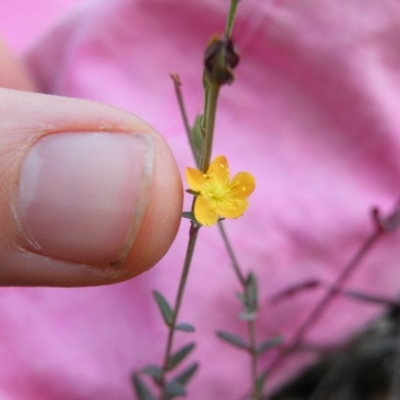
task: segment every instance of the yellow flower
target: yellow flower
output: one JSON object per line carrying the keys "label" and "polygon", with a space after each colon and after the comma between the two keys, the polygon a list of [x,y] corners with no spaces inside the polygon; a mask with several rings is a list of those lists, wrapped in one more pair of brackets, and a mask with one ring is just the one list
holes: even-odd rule
{"label": "yellow flower", "polygon": [[230,179],[230,173],[228,163],[224,156],[218,156],[211,164],[206,173],[190,167],[186,169],[186,179],[191,190],[197,194],[194,209],[194,214],[197,221],[201,224],[207,226],[212,226],[217,222],[219,217],[228,218],[237,218],[243,214],[249,205],[247,199],[255,188],[255,182],[254,178],[250,173],[244,172],[240,172]]}

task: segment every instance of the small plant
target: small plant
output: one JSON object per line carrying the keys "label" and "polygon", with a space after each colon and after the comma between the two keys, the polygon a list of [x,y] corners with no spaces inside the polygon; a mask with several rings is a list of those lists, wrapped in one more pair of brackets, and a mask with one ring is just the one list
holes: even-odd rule
{"label": "small plant", "polygon": [[[137,400],[168,400],[187,395],[187,386],[199,368],[199,363],[195,361],[185,363],[195,350],[196,343],[190,340],[180,348],[174,350],[174,337],[176,331],[190,333],[195,331],[195,326],[178,320],[187,281],[199,233],[203,227],[209,227],[217,225],[230,258],[232,268],[242,290],[236,294],[240,304],[239,318],[247,327],[247,339],[233,332],[218,330],[216,334],[220,340],[248,354],[251,380],[248,391],[245,396],[246,400],[260,400],[265,399],[267,377],[278,369],[286,358],[302,348],[307,334],[337,295],[346,296],[367,302],[381,303],[382,300],[370,295],[344,289],[344,285],[376,243],[386,234],[398,229],[400,222],[400,204],[396,205],[393,211],[383,218],[377,208],[372,211],[374,230],[338,276],[334,284],[328,286],[317,280],[309,280],[293,287],[287,288],[272,298],[272,302],[290,299],[299,292],[325,286],[325,293],[288,343],[283,343],[282,336],[258,339],[256,335],[259,307],[259,287],[256,274],[251,271],[245,272],[239,263],[226,231],[223,220],[227,218],[237,218],[243,215],[251,203],[250,196],[257,186],[254,178],[250,172],[231,173],[228,161],[223,154],[212,159],[213,147],[214,129],[220,90],[225,85],[234,83],[234,70],[239,62],[239,54],[232,38],[232,32],[239,0],[231,0],[225,31],[222,35],[212,37],[204,52],[204,71],[203,75],[204,101],[203,113],[194,119],[194,123],[190,124],[184,102],[179,75],[171,74],[189,144],[193,155],[195,166],[186,168],[187,193],[193,196],[191,209],[181,215],[190,223],[186,253],[175,301],[172,306],[162,293],[154,290],[153,295],[168,332],[163,360],[158,365],[148,365],[133,373],[133,384]],[[259,357],[269,350],[277,347],[278,353],[266,369],[259,370]],[[397,304],[396,300],[389,300],[389,304]]]}
{"label": "small plant", "polygon": [[[245,340],[234,334],[222,331],[217,332],[218,337],[228,343],[249,353],[251,360],[252,384],[251,399],[261,399],[267,371],[257,374],[257,357],[272,347],[280,343],[280,338],[267,339],[257,345],[254,326],[257,318],[258,304],[258,292],[256,275],[250,272],[245,278],[237,261],[222,222],[226,218],[237,218],[243,215],[249,205],[248,199],[256,185],[254,178],[249,172],[240,172],[232,177],[227,160],[222,154],[211,161],[213,147],[214,129],[219,94],[221,87],[234,81],[234,69],[239,61],[239,55],[231,36],[239,0],[232,0],[224,34],[212,38],[205,51],[203,83],[204,89],[204,113],[196,118],[191,129],[183,100],[179,75],[171,74],[187,135],[197,168],[190,167],[186,168],[186,178],[189,188],[187,192],[193,196],[192,209],[183,213],[183,217],[190,220],[189,239],[182,274],[175,303],[173,308],[161,293],[154,290],[153,294],[168,331],[166,349],[162,365],[149,365],[132,375],[136,394],[139,400],[149,400],[156,399],[167,400],[186,395],[186,386],[199,367],[198,363],[192,362],[178,374],[173,375],[175,368],[181,365],[195,348],[195,343],[191,342],[172,352],[174,335],[176,331],[192,332],[196,329],[188,323],[178,322],[178,317],[197,239],[200,229],[218,224],[223,239],[231,259],[233,268],[243,288],[243,292],[237,294],[243,308],[240,316],[248,325],[249,339]],[[159,392],[157,398],[142,376],[148,375]]]}

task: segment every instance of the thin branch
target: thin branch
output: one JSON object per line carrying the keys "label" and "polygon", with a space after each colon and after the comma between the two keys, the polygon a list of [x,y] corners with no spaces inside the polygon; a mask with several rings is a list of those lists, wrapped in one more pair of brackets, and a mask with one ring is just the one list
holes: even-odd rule
{"label": "thin branch", "polygon": [[226,26],[225,32],[227,36],[231,36],[233,28],[235,18],[238,4],[240,0],[231,0],[230,10],[229,11],[228,18]]}
{"label": "thin branch", "polygon": [[195,140],[189,122],[185,105],[181,88],[182,85],[178,74],[170,74],[173,81],[176,95],[185,130],[192,152],[192,154],[197,164],[201,156],[196,146]]}
{"label": "thin branch", "polygon": [[[162,385],[160,386],[164,386],[165,382],[165,375],[168,370],[169,361],[170,359],[174,335],[175,331],[175,327],[182,302],[184,292],[186,285],[187,279],[189,272],[194,251],[200,227],[192,223],[190,230],[188,244],[183,268],[181,276],[177,295],[173,312],[172,320],[170,326],[168,336],[166,349],[164,357],[163,368],[163,375],[161,379]],[[163,400],[168,398],[163,394]]]}
{"label": "thin branch", "polygon": [[339,290],[343,290],[343,286],[350,276],[354,273],[361,262],[382,236],[398,229],[400,225],[400,202],[397,201],[393,210],[387,217],[382,217],[380,211],[376,207],[372,209],[372,218],[374,225],[374,231],[366,240],[338,277],[336,281],[330,288],[320,302],[316,306],[304,323],[303,323],[295,334],[290,346],[287,346],[285,350],[279,354],[275,360],[271,364],[269,370],[270,373],[279,367],[288,353],[295,351],[299,346],[310,329],[317,321],[335,297]]}
{"label": "thin branch", "polygon": [[244,289],[246,284],[246,279],[241,269],[233,250],[233,248],[228,237],[224,226],[222,221],[218,221],[218,226],[226,248],[228,253],[231,260],[232,266],[237,277],[241,284]]}
{"label": "thin branch", "polygon": [[257,346],[255,334],[255,325],[253,320],[249,320],[251,321],[248,321],[248,329],[250,342],[251,354],[251,376],[253,391],[253,399],[257,399],[259,395],[257,385],[257,375],[258,377],[257,368],[257,357],[256,346]]}
{"label": "thin branch", "polygon": [[269,372],[276,370],[280,366],[287,354],[296,350],[300,345],[309,329],[315,324],[326,309],[335,297],[337,293],[337,288],[342,286],[355,271],[363,259],[377,242],[382,235],[382,233],[378,230],[369,236],[355,255],[347,265],[337,279],[334,285],[328,290],[323,298],[316,306],[306,320],[300,327],[295,334],[291,344],[282,352],[278,355],[269,368]]}

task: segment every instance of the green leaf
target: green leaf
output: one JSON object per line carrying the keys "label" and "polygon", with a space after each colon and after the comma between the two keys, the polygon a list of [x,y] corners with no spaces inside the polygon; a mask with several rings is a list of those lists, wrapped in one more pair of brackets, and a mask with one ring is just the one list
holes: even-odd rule
{"label": "green leaf", "polygon": [[283,339],[281,336],[279,336],[263,341],[257,348],[256,350],[256,354],[260,355],[261,354],[273,347],[274,347],[282,343]]}
{"label": "green leaf", "polygon": [[153,294],[153,295],[158,305],[160,311],[165,322],[167,326],[171,326],[173,317],[173,312],[170,306],[167,301],[161,293],[155,290],[154,289]]}
{"label": "green leaf", "polygon": [[255,275],[251,272],[248,276],[245,289],[246,309],[246,311],[251,312],[255,312],[258,308],[258,295],[257,280]]}
{"label": "green leaf", "polygon": [[257,317],[257,313],[256,312],[252,312],[246,311],[239,314],[239,319],[245,321],[255,321]]}
{"label": "green leaf", "polygon": [[222,331],[217,331],[217,336],[221,339],[238,348],[244,349],[246,350],[250,350],[250,349],[247,343],[240,337],[234,334]]}
{"label": "green leaf", "polygon": [[178,382],[182,385],[184,386],[186,385],[197,370],[199,365],[196,361],[186,368],[176,376],[172,379]]}
{"label": "green leaf", "polygon": [[256,380],[256,387],[257,393],[260,397],[261,396],[263,391],[266,380],[268,374],[268,370],[266,370],[262,372]]}
{"label": "green leaf", "polygon": [[161,382],[161,377],[162,379],[163,372],[162,368],[156,365],[148,365],[141,370],[142,372],[143,373],[152,377],[155,383],[158,384]]}
{"label": "green leaf", "polygon": [[187,189],[186,191],[185,189],[185,192],[193,195],[197,195],[200,193],[198,192],[197,192],[191,189]]}
{"label": "green leaf", "polygon": [[203,116],[204,115],[200,114],[196,116],[194,124],[191,131],[191,134],[196,143],[197,147],[198,150],[201,151],[202,146],[204,138],[204,129],[202,125],[203,120]]}
{"label": "green leaf", "polygon": [[138,399],[139,400],[156,400],[156,399],[153,395],[150,390],[145,383],[139,376],[136,372],[133,375],[133,383],[136,395],[137,395]]}
{"label": "green leaf", "polygon": [[191,325],[186,323],[180,323],[176,325],[175,324],[175,329],[187,332],[194,332],[195,330],[194,326]]}
{"label": "green leaf", "polygon": [[171,399],[175,397],[181,396],[185,396],[186,395],[186,391],[183,385],[176,381],[172,380],[165,385],[163,392],[166,395]]}
{"label": "green leaf", "polygon": [[188,219],[192,221],[196,221],[196,219],[193,212],[183,212],[182,215],[183,218]]}
{"label": "green leaf", "polygon": [[188,356],[190,352],[194,349],[195,345],[196,344],[192,342],[184,346],[173,354],[171,356],[169,359],[168,364],[168,370],[171,370],[179,364],[184,358]]}

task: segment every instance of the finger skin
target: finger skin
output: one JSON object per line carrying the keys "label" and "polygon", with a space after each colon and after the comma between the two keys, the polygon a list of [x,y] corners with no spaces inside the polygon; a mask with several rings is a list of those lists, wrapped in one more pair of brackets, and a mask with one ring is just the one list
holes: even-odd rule
{"label": "finger skin", "polygon": [[[97,285],[113,283],[131,278],[145,271],[155,264],[167,251],[174,239],[178,229],[181,217],[183,193],[181,179],[172,154],[164,139],[145,122],[131,114],[99,103],[6,89],[0,89],[0,136],[0,285],[30,285],[75,286]],[[25,156],[32,144],[45,135],[61,132],[136,132],[151,136],[154,143],[154,162],[149,201],[140,230],[125,263],[120,267],[92,266],[52,259],[27,250],[21,245],[13,208],[20,169]]]}

